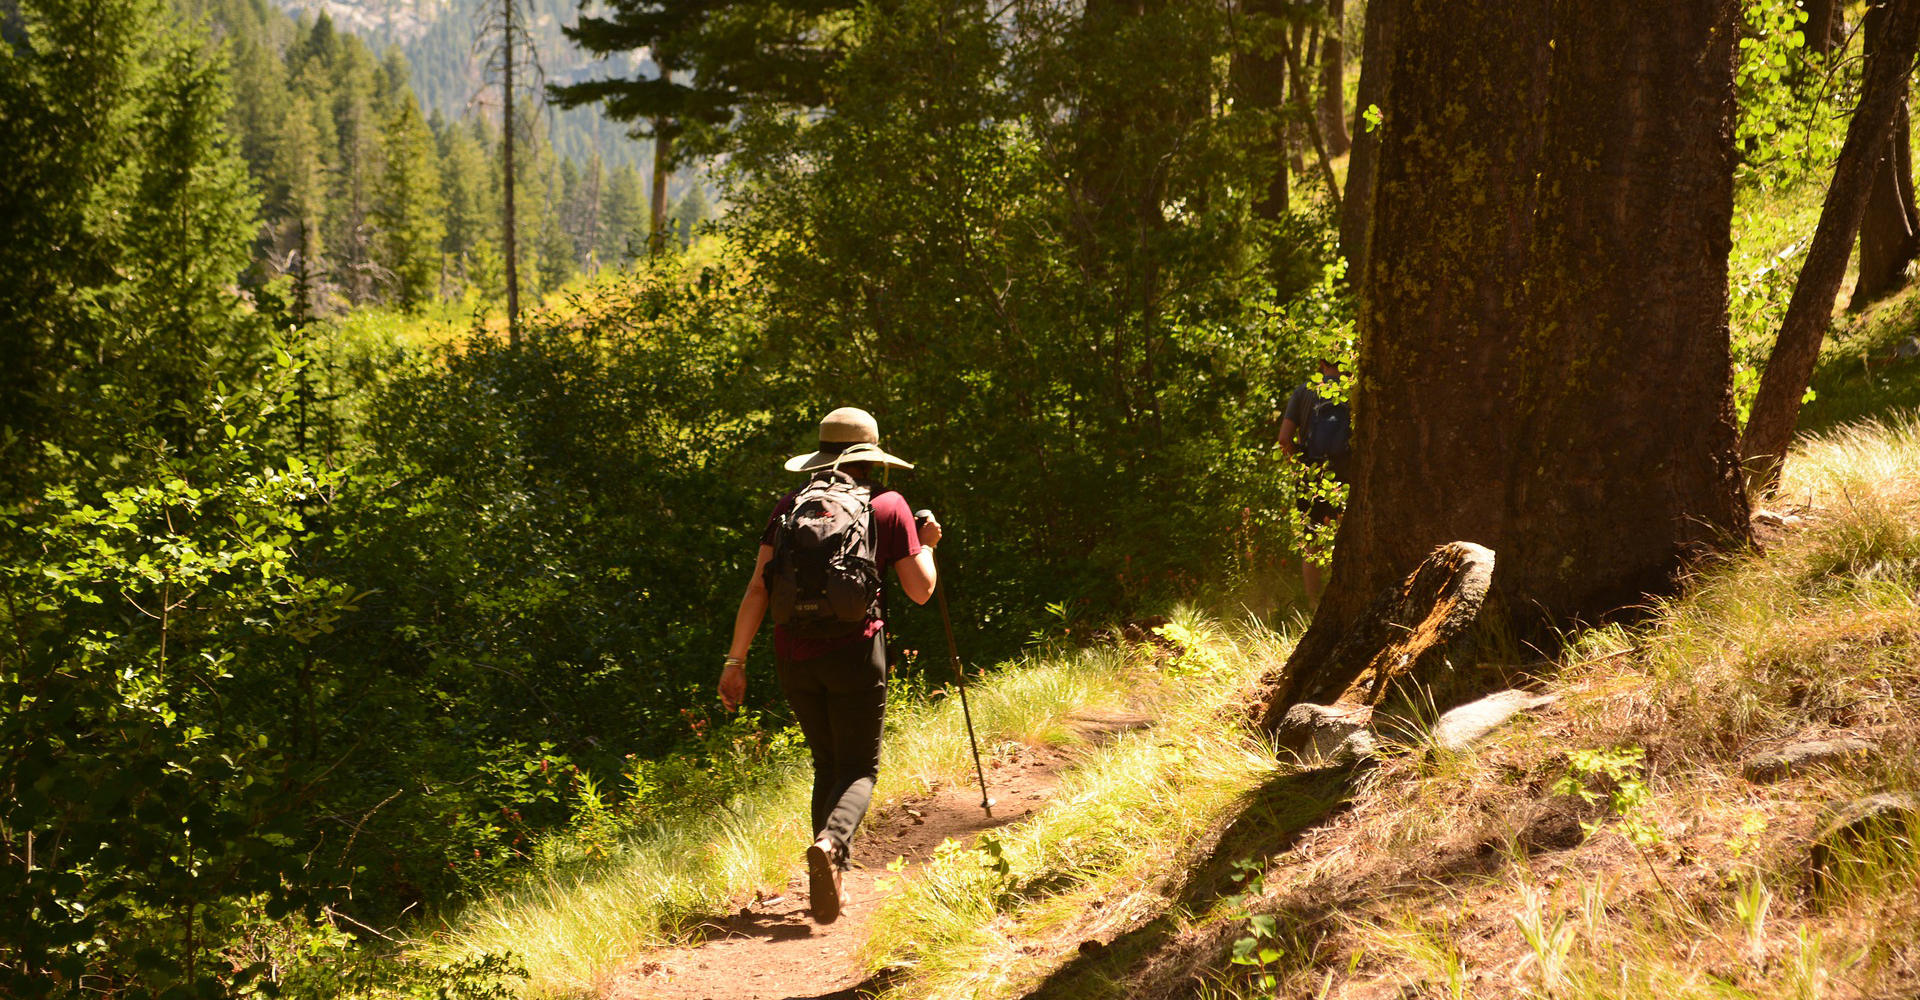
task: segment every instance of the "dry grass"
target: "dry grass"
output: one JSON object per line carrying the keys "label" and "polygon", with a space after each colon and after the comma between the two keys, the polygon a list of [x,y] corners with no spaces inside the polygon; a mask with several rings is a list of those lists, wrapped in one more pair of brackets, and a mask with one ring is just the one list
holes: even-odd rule
{"label": "dry grass", "polygon": [[[1207,712],[1089,762],[1059,806],[999,845],[1008,870],[995,873],[978,852],[958,852],[897,898],[870,951],[875,964],[906,966],[894,997],[1202,997],[1873,998],[1920,997],[1920,853],[1898,838],[1872,843],[1837,885],[1816,886],[1807,852],[1829,803],[1920,787],[1920,424],[1912,421],[1847,429],[1804,442],[1790,465],[1780,512],[1797,519],[1770,533],[1768,547],[1702,570],[1685,597],[1659,606],[1646,624],[1574,635],[1550,686],[1562,699],[1548,711],[1520,719],[1470,754],[1429,753],[1416,736],[1345,790],[1312,786],[1308,776],[1266,762],[1231,717]],[[1876,752],[1765,784],[1742,778],[1742,760],[1792,741],[1845,734],[1875,741]],[[1244,663],[1246,636],[1219,643],[1227,662]],[[1260,875],[1258,887],[1222,878],[1237,862]],[[1237,943],[1255,963],[1231,962]]]}
{"label": "dry grass", "polygon": [[1143,690],[1154,692],[1158,722],[1150,729],[1128,734],[1092,751],[1068,774],[1049,807],[1031,821],[1003,830],[987,850],[954,847],[904,883],[876,918],[865,955],[871,967],[909,970],[891,993],[919,998],[1019,996],[1086,941],[1102,939],[1165,910],[1166,877],[1188,870],[1197,847],[1220,819],[1245,807],[1247,794],[1277,770],[1273,747],[1250,735],[1218,707],[1285,652],[1290,639],[1254,625],[1231,631],[1188,614],[1173,623],[1195,642],[1186,653],[1170,657],[1147,647],[1124,651]]}
{"label": "dry grass", "polygon": [[[1711,568],[1642,628],[1598,630],[1575,637],[1554,687],[1564,696],[1552,711],[1511,728],[1474,755],[1435,759],[1412,753],[1388,762],[1365,780],[1352,810],[1270,861],[1267,893],[1252,909],[1278,914],[1307,945],[1273,963],[1281,995],[1341,997],[1908,997],[1920,995],[1920,890],[1913,844],[1882,842],[1836,887],[1816,888],[1807,855],[1825,805],[1883,791],[1915,792],[1920,763],[1920,426],[1909,420],[1842,430],[1805,442],[1788,467],[1782,510],[1796,518],[1768,548]],[[1845,734],[1874,740],[1876,753],[1767,785],[1741,777],[1742,759],[1791,741]],[[1218,961],[1225,943],[1246,933],[1243,912],[1221,911],[1212,941],[1194,937],[1215,996],[1265,995],[1242,969]],[[1588,777],[1595,804],[1562,793],[1577,751],[1643,750],[1624,782]],[[1607,795],[1624,784],[1645,790],[1625,805]]]}
{"label": "dry grass", "polygon": [[[1920,859],[1910,843],[1876,842],[1836,885],[1815,887],[1807,855],[1824,805],[1886,790],[1914,793],[1920,780],[1920,423],[1851,428],[1803,443],[1791,462],[1780,512],[1798,520],[1770,532],[1768,548],[1703,569],[1685,597],[1659,606],[1646,624],[1572,636],[1551,687],[1562,699],[1467,754],[1430,753],[1411,726],[1406,745],[1355,779],[1281,766],[1227,705],[1291,640],[1254,626],[1230,630],[1189,615],[1175,621],[1190,642],[1181,654],[1121,648],[1063,656],[1004,673],[976,693],[975,714],[996,739],[1060,742],[1062,715],[1082,705],[1149,700],[1160,724],[1087,752],[1043,814],[996,834],[988,851],[955,847],[902,883],[876,921],[866,953],[872,967],[904,970],[889,980],[893,997],[1511,997],[1887,998],[1920,996]],[[666,921],[600,927],[601,914],[626,908],[619,883],[659,887],[673,873],[638,866],[486,906],[465,923],[462,940],[470,950],[540,949],[544,993],[585,991],[621,950],[659,937]],[[776,816],[798,811],[781,799],[732,834],[684,844],[659,831],[660,854],[711,861],[683,904],[694,908],[755,884],[759,837],[785,838]],[[950,705],[933,705],[900,729],[888,765],[901,789],[965,768],[964,738]],[[1794,740],[1843,734],[1875,740],[1877,752],[1765,785],[1741,777],[1743,759]],[[1230,962],[1236,943],[1252,937],[1253,966]]]}
{"label": "dry grass", "polygon": [[[805,824],[808,774],[796,767],[766,778],[714,815],[634,830],[603,864],[532,879],[516,889],[477,900],[420,945],[415,956],[429,963],[489,954],[510,955],[532,974],[520,991],[531,997],[594,996],[617,970],[645,950],[677,941],[700,918],[725,911],[758,889],[774,895],[790,876],[797,847],[811,839]],[[1092,653],[1023,664],[970,685],[974,719],[985,749],[1005,740],[1036,745],[1062,741],[1065,717],[1078,710],[1121,707],[1135,699],[1135,686],[1121,657]],[[971,755],[956,699],[894,705],[874,805],[878,809],[937,783],[971,781]]]}

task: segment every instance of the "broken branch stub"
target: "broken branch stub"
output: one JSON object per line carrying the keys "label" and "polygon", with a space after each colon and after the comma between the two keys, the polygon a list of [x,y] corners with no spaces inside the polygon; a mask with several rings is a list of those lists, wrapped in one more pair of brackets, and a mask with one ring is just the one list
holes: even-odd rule
{"label": "broken branch stub", "polygon": [[1291,705],[1298,703],[1378,705],[1399,678],[1419,675],[1439,663],[1450,644],[1476,620],[1488,594],[1495,562],[1495,552],[1479,544],[1456,541],[1437,547],[1402,583],[1376,597],[1341,637],[1325,660],[1317,663],[1288,662],[1286,670],[1293,675],[1286,696],[1263,705],[1259,722],[1269,731],[1274,731]]}

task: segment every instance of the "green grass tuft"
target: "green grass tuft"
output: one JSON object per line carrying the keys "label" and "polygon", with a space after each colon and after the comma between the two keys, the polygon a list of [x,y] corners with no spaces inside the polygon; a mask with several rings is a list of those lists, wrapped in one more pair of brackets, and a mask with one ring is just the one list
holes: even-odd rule
{"label": "green grass tuft", "polygon": [[[419,943],[418,957],[429,962],[488,954],[510,954],[532,974],[523,991],[530,996],[566,997],[594,995],[615,971],[646,950],[675,942],[702,919],[728,911],[743,896],[784,886],[812,833],[805,828],[810,771],[791,756],[715,813],[660,822],[632,831],[601,860],[584,865],[575,860],[530,877],[518,887],[477,900],[442,922],[443,929]],[[1114,651],[1088,650],[1048,659],[1015,663],[969,682],[969,697],[983,752],[1009,741],[1033,745],[1059,744],[1072,738],[1066,717],[1077,710],[1122,707],[1138,700],[1132,660]],[[939,783],[971,782],[972,756],[956,696],[891,705],[875,809]],[[576,853],[560,845],[534,854],[571,859]]]}

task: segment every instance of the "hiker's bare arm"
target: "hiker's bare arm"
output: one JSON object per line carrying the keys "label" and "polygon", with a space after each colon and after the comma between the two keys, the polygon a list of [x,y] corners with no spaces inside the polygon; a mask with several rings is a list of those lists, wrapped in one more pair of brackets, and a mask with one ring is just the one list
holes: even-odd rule
{"label": "hiker's bare arm", "polygon": [[744,664],[753,639],[760,627],[768,605],[768,595],[762,574],[773,553],[771,546],[763,544],[759,547],[753,572],[739,606],[728,656],[719,681],[719,696],[724,708],[731,711],[743,701],[746,683]]}
{"label": "hiker's bare arm", "polygon": [[921,542],[921,549],[917,554],[900,559],[893,564],[895,574],[907,596],[916,603],[923,604],[930,598],[937,583],[937,572],[933,555],[933,547],[937,545],[942,535],[941,527],[936,519],[930,516],[918,525],[918,536]]}
{"label": "hiker's bare arm", "polygon": [[1297,455],[1298,449],[1296,438],[1299,427],[1292,419],[1283,419],[1279,433],[1279,444],[1284,453],[1290,457]]}

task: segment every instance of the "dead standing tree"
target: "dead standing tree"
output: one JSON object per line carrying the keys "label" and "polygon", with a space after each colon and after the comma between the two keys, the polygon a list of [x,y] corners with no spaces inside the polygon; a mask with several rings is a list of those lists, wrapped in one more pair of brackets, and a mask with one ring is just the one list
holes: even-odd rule
{"label": "dead standing tree", "polygon": [[536,94],[541,91],[517,81],[530,79],[544,85],[544,75],[534,41],[526,26],[526,19],[519,0],[488,0],[475,34],[474,53],[484,58],[486,74],[499,80],[502,121],[502,169],[504,274],[507,300],[509,343],[516,348],[521,343],[515,191],[516,179],[516,148],[519,128],[516,97],[522,88]]}

